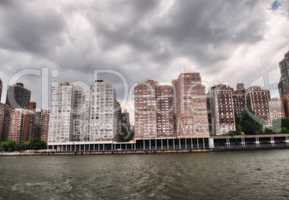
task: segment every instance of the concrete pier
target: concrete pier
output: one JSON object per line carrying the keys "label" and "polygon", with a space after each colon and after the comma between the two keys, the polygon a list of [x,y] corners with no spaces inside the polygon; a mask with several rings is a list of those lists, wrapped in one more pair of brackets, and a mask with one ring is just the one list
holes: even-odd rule
{"label": "concrete pier", "polygon": [[129,142],[120,143],[116,142],[72,142],[61,144],[56,143],[48,144],[48,149],[55,152],[64,153],[72,153],[95,154],[93,153],[102,154],[110,153],[114,154],[137,153],[151,153],[174,152],[182,152],[207,151],[232,150],[239,150],[273,148],[289,148],[289,134],[275,134],[273,135],[257,135],[235,136],[216,136],[208,138],[157,138],[137,140]]}

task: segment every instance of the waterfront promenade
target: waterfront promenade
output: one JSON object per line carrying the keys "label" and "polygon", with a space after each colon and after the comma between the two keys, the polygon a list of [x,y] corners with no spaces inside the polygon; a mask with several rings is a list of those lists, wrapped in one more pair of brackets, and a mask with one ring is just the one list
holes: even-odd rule
{"label": "waterfront promenade", "polygon": [[163,138],[153,139],[137,140],[129,142],[120,143],[114,142],[99,142],[91,143],[73,142],[62,144],[49,144],[47,150],[33,151],[2,153],[0,155],[12,156],[15,155],[90,155],[123,154],[149,154],[172,153],[187,153],[200,152],[221,151],[244,150],[269,149],[280,149],[289,148],[289,134],[274,134],[270,135],[257,135],[235,136],[216,136],[208,138]]}

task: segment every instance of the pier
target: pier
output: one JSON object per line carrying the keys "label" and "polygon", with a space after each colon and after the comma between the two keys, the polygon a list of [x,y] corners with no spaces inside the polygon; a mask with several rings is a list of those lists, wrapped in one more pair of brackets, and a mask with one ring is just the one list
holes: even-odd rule
{"label": "pier", "polygon": [[148,139],[144,139],[127,142],[94,142],[90,143],[86,142],[54,143],[48,145],[48,149],[52,152],[59,153],[90,154],[134,154],[165,153],[192,152],[215,151],[238,150],[270,149],[279,148],[289,148],[289,134],[273,134],[271,135],[262,135],[230,136],[217,136],[206,138],[168,138]]}

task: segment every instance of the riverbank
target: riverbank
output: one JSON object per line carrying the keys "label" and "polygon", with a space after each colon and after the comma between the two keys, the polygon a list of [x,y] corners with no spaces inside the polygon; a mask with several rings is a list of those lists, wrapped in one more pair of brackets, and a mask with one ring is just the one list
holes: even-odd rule
{"label": "riverbank", "polygon": [[253,146],[246,146],[245,148],[241,146],[221,147],[219,147],[212,149],[178,150],[160,150],[132,151],[120,151],[122,150],[116,151],[97,151],[85,152],[81,151],[75,152],[68,152],[46,151],[42,151],[44,150],[39,151],[35,150],[35,151],[28,150],[30,151],[14,152],[0,152],[0,157],[19,156],[71,156],[94,155],[137,155],[160,154],[177,154],[200,153],[219,152],[242,151],[248,151],[271,150],[276,150],[289,149],[289,145],[261,145],[255,146],[251,145]]}
{"label": "riverbank", "polygon": [[111,142],[97,142],[93,143],[75,142],[51,144],[48,144],[48,149],[42,150],[30,150],[15,152],[0,152],[0,156],[38,156],[45,155],[43,156],[52,155],[113,155],[136,154],[159,154],[182,153],[216,152],[223,151],[246,151],[259,150],[282,149],[289,149],[289,134],[276,134],[272,135],[258,135],[236,136],[218,136],[206,138],[165,138],[149,139],[137,140],[125,143]]}

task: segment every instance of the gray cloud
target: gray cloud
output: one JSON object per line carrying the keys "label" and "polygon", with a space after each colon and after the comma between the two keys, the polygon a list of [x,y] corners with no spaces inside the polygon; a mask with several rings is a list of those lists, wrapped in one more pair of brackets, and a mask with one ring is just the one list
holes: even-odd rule
{"label": "gray cloud", "polygon": [[64,20],[61,15],[54,10],[50,9],[46,9],[38,8],[33,7],[32,2],[23,3],[24,1],[5,1],[1,4],[0,11],[1,9],[0,16],[1,16],[0,21],[1,25],[0,38],[0,44],[1,48],[13,51],[29,52],[33,54],[45,54],[49,52],[54,50],[57,45],[61,44],[61,40],[60,33],[64,30],[65,26]]}
{"label": "gray cloud", "polygon": [[[138,82],[149,78],[167,82],[176,77],[184,65],[183,61],[191,65],[185,69],[190,70],[202,71],[203,79],[210,82],[226,80],[231,75],[230,80],[249,82],[259,75],[255,73],[266,66],[271,67],[277,67],[277,59],[281,59],[286,50],[289,40],[284,33],[289,30],[285,28],[288,23],[283,16],[270,10],[270,1],[254,0],[235,0],[231,1],[219,0],[210,1],[206,0],[173,1],[165,0],[161,1],[151,0],[122,0],[117,2],[112,0],[98,1],[63,1],[65,2],[34,0],[29,1],[1,0],[0,4],[0,68],[14,72],[25,67],[37,67],[44,66],[61,71],[59,79],[72,80],[82,80],[88,82],[93,80],[92,72],[98,69],[108,69],[115,70],[125,76],[130,86]],[[283,1],[282,8],[289,8],[289,4]],[[275,36],[270,40],[266,39],[271,33]],[[280,25],[275,20],[283,20]],[[111,78],[113,82],[117,83],[116,78]],[[28,86],[35,87],[28,82]],[[242,71],[237,73],[242,66]],[[120,95],[123,90],[119,89]]]}

